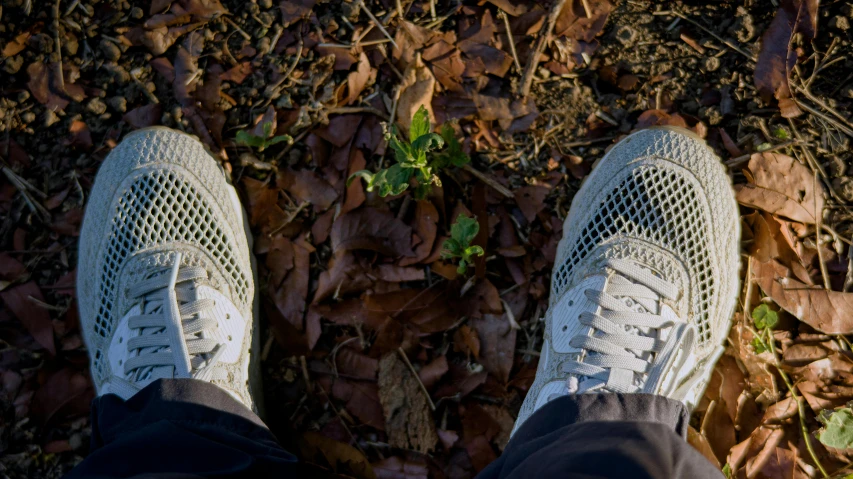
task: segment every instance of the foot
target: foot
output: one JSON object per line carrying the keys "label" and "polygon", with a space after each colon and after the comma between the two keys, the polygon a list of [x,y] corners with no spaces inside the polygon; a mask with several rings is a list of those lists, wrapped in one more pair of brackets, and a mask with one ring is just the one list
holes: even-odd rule
{"label": "foot", "polygon": [[98,172],[86,210],[80,238],[78,273],[78,291],[82,328],[90,354],[92,375],[98,395],[112,393],[126,399],[153,381],[162,378],[192,378],[217,384],[250,408],[255,408],[250,390],[250,359],[253,340],[254,276],[242,207],[222,168],[196,139],[180,132],[160,127],[134,132],[111,152]]}
{"label": "foot", "polygon": [[716,361],[721,354],[737,298],[739,259],[739,214],[730,180],[721,162],[699,137],[683,129],[663,128],[638,131],[618,143],[601,159],[574,198],[558,250],[552,281],[550,307],[545,319],[544,341],[536,377],[519,413],[516,429],[538,408],[560,395],[605,392],[658,394],[684,402],[691,409],[702,396]]}

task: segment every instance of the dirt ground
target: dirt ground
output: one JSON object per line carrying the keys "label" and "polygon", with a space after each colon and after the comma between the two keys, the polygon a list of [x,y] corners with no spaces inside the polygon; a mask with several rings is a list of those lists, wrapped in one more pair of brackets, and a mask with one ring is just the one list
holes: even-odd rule
{"label": "dirt ground", "polygon": [[[0,358],[0,478],[59,478],[85,457],[89,446],[89,404],[94,395],[74,289],[80,223],[95,173],[111,149],[131,130],[160,124],[196,135],[224,165],[242,195],[252,223],[259,273],[265,418],[271,429],[298,457],[346,477],[472,477],[501,453],[536,369],[557,246],[573,195],[605,149],[633,130],[655,125],[681,125],[704,137],[732,172],[743,217],[741,296],[726,350],[700,406],[692,413],[690,442],[731,477],[788,478],[843,476],[853,457],[818,419],[853,399],[853,252],[853,153],[853,2],[842,0],[725,0],[712,2],[628,0],[337,1],[123,0],[0,1]],[[419,106],[426,106],[433,126],[449,125],[471,163],[439,169],[440,182],[419,198],[414,189],[384,197],[347,178],[355,171],[387,168],[395,162],[384,133],[390,120],[405,132]],[[485,251],[464,274],[440,252],[460,214],[477,218],[480,230],[471,242]],[[772,324],[755,313],[771,311]]]}

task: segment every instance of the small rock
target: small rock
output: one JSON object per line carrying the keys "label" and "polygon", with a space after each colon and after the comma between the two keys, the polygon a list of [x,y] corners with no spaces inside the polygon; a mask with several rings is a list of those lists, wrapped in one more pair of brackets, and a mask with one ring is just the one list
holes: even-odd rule
{"label": "small rock", "polygon": [[853,85],[850,85],[842,89],[842,95],[848,98],[853,98]]}
{"label": "small rock", "polygon": [[828,169],[830,176],[834,177],[838,177],[843,176],[846,172],[847,166],[844,160],[837,156],[834,155],[829,157],[827,163]]}
{"label": "small rock", "polygon": [[843,199],[848,202],[853,201],[853,177],[843,176],[844,177],[835,178],[832,183],[834,189],[839,196]]}
{"label": "small rock", "polygon": [[845,17],[841,16],[836,16],[831,19],[829,23],[830,27],[838,30],[845,31],[850,28],[850,24],[849,20]]}
{"label": "small rock", "polygon": [[630,26],[626,25],[622,25],[616,30],[615,35],[616,39],[621,43],[626,46],[632,45],[635,41],[637,37],[637,33],[635,29]]}
{"label": "small rock", "polygon": [[258,3],[259,7],[266,10],[272,8],[273,3],[272,0],[260,0],[256,3]]}
{"label": "small rock", "polygon": [[853,3],[848,3],[844,5],[843,5],[841,9],[842,14],[849,18],[853,19]]}
{"label": "small rock", "polygon": [[138,20],[144,17],[144,10],[139,7],[133,7],[130,12],[130,17]]}
{"label": "small rock", "polygon": [[69,33],[62,42],[62,49],[65,55],[74,56],[78,53],[79,45],[77,38],[73,35]]}
{"label": "small rock", "polygon": [[44,124],[46,128],[58,122],[61,119],[57,115],[53,110],[47,109],[44,115]]}
{"label": "small rock", "polygon": [[116,112],[123,113],[127,111],[127,101],[125,97],[121,96],[114,96],[107,100],[108,105]]}
{"label": "small rock", "polygon": [[104,58],[109,61],[115,62],[120,58],[121,54],[121,49],[111,41],[105,39],[101,41],[99,46],[104,55]]}
{"label": "small rock", "polygon": [[755,29],[753,17],[748,12],[746,8],[739,6],[736,11],[735,22],[728,30],[729,34],[734,35],[740,43],[747,42],[753,38],[755,34]]}
{"label": "small rock", "polygon": [[30,98],[30,94],[28,90],[23,90],[18,93],[17,100],[20,104],[24,102],[28,99]]}
{"label": "small rock", "polygon": [[31,123],[36,120],[36,114],[31,111],[27,111],[21,115],[21,119],[23,123],[27,124]]}
{"label": "small rock", "polygon": [[718,107],[714,106],[711,106],[706,108],[700,108],[699,112],[700,118],[706,118],[710,125],[718,125],[723,121],[723,116]]}
{"label": "small rock", "polygon": [[88,102],[86,106],[86,110],[96,115],[100,115],[106,112],[107,106],[101,99],[96,97],[92,99]]}
{"label": "small rock", "polygon": [[3,66],[4,72],[11,74],[16,74],[20,70],[22,66],[24,61],[23,56],[19,55],[9,58],[7,58]]}
{"label": "small rock", "polygon": [[708,56],[703,61],[703,69],[707,72],[711,72],[715,71],[720,68],[721,64],[720,59],[714,56]]}

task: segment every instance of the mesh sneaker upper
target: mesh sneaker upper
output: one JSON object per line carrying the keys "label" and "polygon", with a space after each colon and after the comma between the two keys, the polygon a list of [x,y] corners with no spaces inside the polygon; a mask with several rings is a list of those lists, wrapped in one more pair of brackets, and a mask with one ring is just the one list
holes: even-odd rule
{"label": "mesh sneaker upper", "polygon": [[613,260],[626,260],[674,285],[681,293],[674,299],[664,300],[665,315],[695,328],[693,347],[678,358],[690,357],[683,370],[691,369],[689,378],[676,380],[671,376],[659,380],[671,385],[683,379],[690,388],[678,390],[678,394],[700,395],[713,369],[713,361],[721,352],[737,297],[739,257],[739,214],[730,179],[720,161],[701,139],[685,130],[665,128],[638,131],[617,144],[599,161],[574,198],[558,249],[552,280],[549,312],[546,316],[545,339],[535,380],[520,411],[516,429],[538,407],[561,389],[565,395],[567,375],[561,369],[567,362],[582,360],[581,350],[570,346],[572,338],[586,331],[577,316],[584,311],[596,312],[595,305],[583,300],[584,289],[599,289],[606,276],[604,265]]}
{"label": "mesh sneaker upper", "polygon": [[[127,295],[128,288],[145,279],[152,269],[168,267],[173,263],[175,252],[181,252],[184,266],[201,266],[210,273],[209,284],[227,297],[251,326],[254,293],[253,276],[247,240],[239,204],[220,167],[199,142],[185,134],[163,128],[155,128],[134,132],[112,151],[98,172],[87,207],[81,233],[78,272],[78,295],[85,339],[91,354],[93,378],[98,389],[113,375],[121,375],[121,371],[112,371],[106,355],[119,320],[127,314],[132,305]],[[236,367],[232,374],[239,374],[240,367]]]}

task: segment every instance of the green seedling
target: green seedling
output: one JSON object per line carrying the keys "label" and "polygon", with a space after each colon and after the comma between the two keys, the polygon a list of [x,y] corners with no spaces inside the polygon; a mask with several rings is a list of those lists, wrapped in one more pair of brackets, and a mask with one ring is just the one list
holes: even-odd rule
{"label": "green seedling", "polygon": [[[347,185],[357,177],[365,178],[367,191],[378,190],[380,196],[398,195],[407,190],[413,177],[416,184],[416,197],[421,200],[428,195],[432,184],[441,185],[437,172],[451,166],[462,167],[470,161],[455,136],[453,128],[447,124],[443,125],[440,135],[430,131],[430,117],[425,107],[421,106],[414,115],[410,128],[408,141],[401,137],[396,127],[392,125],[385,137],[394,153],[395,164],[386,169],[382,169],[375,173],[365,170],[359,171],[350,176]],[[439,151],[446,146],[445,151]]]}
{"label": "green seedling", "polygon": [[273,136],[273,125],[271,122],[263,123],[263,127],[264,136],[257,136],[253,134],[248,130],[242,130],[237,132],[236,137],[236,142],[241,145],[257,148],[259,152],[273,145],[283,142],[289,142],[293,139],[288,135],[281,135]]}
{"label": "green seedling", "polygon": [[[772,330],[778,323],[778,313],[769,308],[766,304],[762,304],[753,310],[752,315],[755,327],[763,334],[765,330]],[[759,337],[753,338],[752,345],[758,355],[768,350],[764,343]]]}
{"label": "green seedling", "polygon": [[443,259],[448,259],[459,258],[459,265],[456,271],[462,275],[466,273],[468,264],[473,264],[472,256],[483,256],[484,250],[479,246],[474,246],[470,245],[471,241],[476,237],[479,231],[479,225],[477,219],[460,215],[451,227],[451,237],[444,242],[441,255]]}
{"label": "green seedling", "polygon": [[818,433],[818,438],[821,443],[827,446],[839,449],[846,450],[853,448],[853,409],[851,409],[853,402],[847,404],[847,406],[833,410],[824,410],[816,417],[824,426]]}

